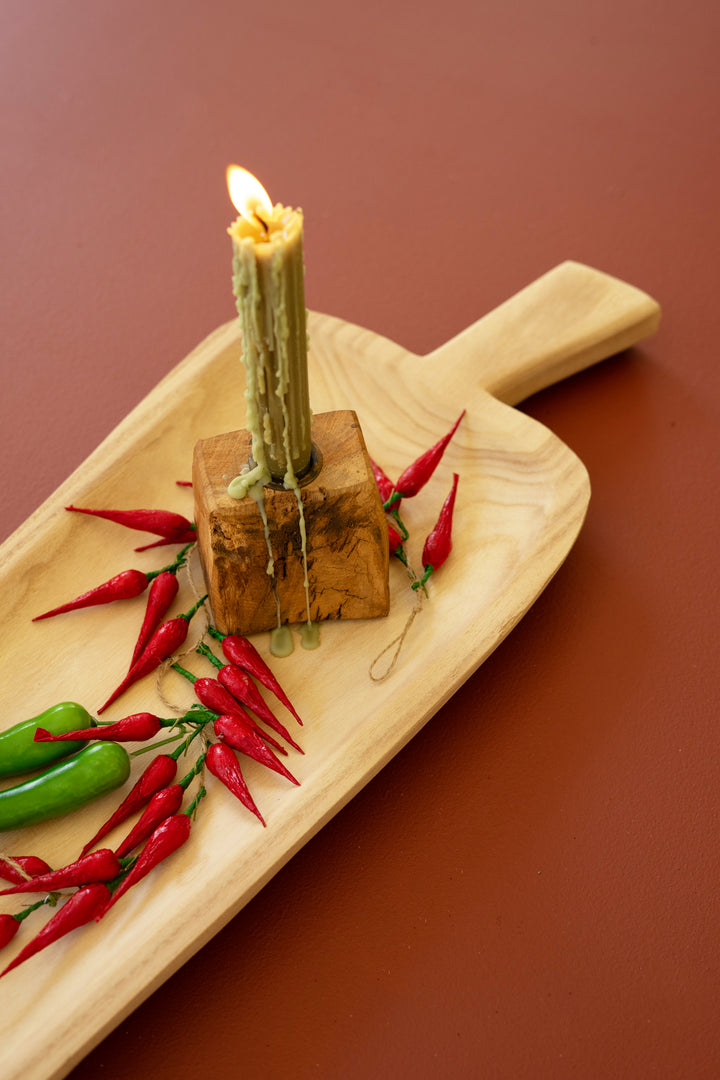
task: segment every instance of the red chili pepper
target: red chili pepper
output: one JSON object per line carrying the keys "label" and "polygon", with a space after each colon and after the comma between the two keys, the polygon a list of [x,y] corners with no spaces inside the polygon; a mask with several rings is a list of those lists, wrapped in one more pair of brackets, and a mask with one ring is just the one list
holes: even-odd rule
{"label": "red chili pepper", "polygon": [[290,734],[284,726],[275,716],[262,697],[259,691],[248,674],[234,664],[228,664],[223,666],[218,672],[218,682],[238,700],[240,704],[246,706],[294,748],[304,754],[302,749],[292,738]]}
{"label": "red chili pepper", "polygon": [[447,560],[452,548],[451,530],[454,506],[458,482],[458,474],[453,474],[453,485],[443,504],[436,524],[426,539],[422,556],[424,568],[424,574],[420,584],[424,584],[432,572],[438,569]]}
{"label": "red chili pepper", "polygon": [[94,917],[99,921],[116,901],[130,888],[139,882],[161,862],[186,842],[190,835],[191,823],[189,816],[184,812],[167,818],[155,829],[134,863],[104,906]]}
{"label": "red chili pepper", "polygon": [[46,861],[36,856],[14,856],[16,857],[0,858],[0,878],[15,884],[20,884],[37,875],[47,873],[52,869]]}
{"label": "red chili pepper", "polygon": [[271,746],[283,754],[287,753],[286,749],[260,727],[233,696],[227,688],[214,679],[208,678],[196,679],[195,692],[199,702],[217,715],[227,714],[236,716],[244,723],[254,730],[256,734]]}
{"label": "red chili pepper", "polygon": [[398,496],[401,498],[415,496],[429,480],[440,461],[448,444],[465,414],[464,409],[450,431],[441,439],[404,470],[397,482],[395,496],[391,496],[390,504],[397,504]]}
{"label": "red chili pepper", "polygon": [[38,875],[28,880],[0,891],[0,895],[8,895],[29,892],[47,892],[70,887],[79,886],[94,882],[111,880],[119,874],[122,868],[118,858],[110,849],[105,848],[81,857],[67,866]]}
{"label": "red chili pepper", "polygon": [[398,550],[402,548],[402,539],[399,533],[392,525],[388,523],[389,549],[391,555],[395,555]]}
{"label": "red chili pepper", "polygon": [[8,914],[0,914],[0,950],[12,940],[19,929],[20,923],[16,917]]}
{"label": "red chili pepper", "polygon": [[117,600],[134,598],[144,591],[150,580],[150,576],[140,571],[133,569],[128,569],[118,574],[104,583],[70,601],[33,618],[35,622],[52,617],[56,615],[83,608],[107,603]]}
{"label": "red chili pepper", "polygon": [[110,898],[110,891],[107,885],[100,883],[92,883],[76,891],[54,914],[34,938],[26,945],[0,974],[1,977],[20,964],[71,931],[84,925],[96,918]]}
{"label": "red chili pepper", "polygon": [[177,762],[171,755],[161,754],[153,759],[120,805],[106,822],[101,827],[92,839],[86,843],[82,851],[83,856],[98,842],[117,826],[121,824],[135,812],[145,806],[156,792],[166,787],[174,780],[177,770]]}
{"label": "red chili pepper", "polygon": [[288,771],[258,734],[256,730],[236,714],[218,716],[214,724],[214,731],[217,736],[232,747],[290,780],[294,784],[299,785],[299,781]]}
{"label": "red chili pepper", "polygon": [[187,529],[184,533],[178,533],[178,535],[170,538],[163,538],[151,543],[150,543],[132,549],[136,552],[143,552],[152,549],[179,543],[186,544],[195,542],[196,538],[196,534],[193,529]]}
{"label": "red chili pepper", "polygon": [[396,557],[403,565],[408,566],[407,558],[403,544],[403,540],[398,531],[392,525],[388,523],[389,549],[390,555]]}
{"label": "red chili pepper", "polygon": [[122,842],[116,849],[116,855],[120,858],[127,856],[134,848],[147,839],[162,821],[178,812],[182,804],[184,793],[184,787],[178,783],[165,788],[154,794],[138,821]]}
{"label": "red chili pepper", "polygon": [[243,776],[237,757],[230,746],[221,742],[210,744],[206,756],[206,762],[209,772],[218,778],[230,792],[236,796],[259,820],[265,826],[266,824],[251,795]]}
{"label": "red chili pepper", "polygon": [[188,612],[160,625],[121,683],[98,711],[99,715],[131,685],[158,667],[162,662],[170,657],[184,642],[187,636],[190,620],[208,596],[204,595]]}
{"label": "red chili pepper", "polygon": [[143,741],[151,738],[159,732],[163,725],[158,717],[149,713],[137,713],[124,718],[114,723],[66,733],[58,735],[53,735],[44,728],[35,729],[34,741],[41,742],[48,742],[82,740],[88,741],[101,740],[109,740],[119,742],[126,742]]}
{"label": "red chili pepper", "polygon": [[122,525],[131,529],[153,533],[161,537],[161,541],[134,549],[140,551],[170,543],[190,543],[196,539],[195,525],[182,515],[170,511],[145,509],[131,510],[101,510],[78,507],[71,505],[65,508],[69,511],[78,512],[100,517]]}
{"label": "red chili pepper", "polygon": [[370,457],[370,462],[374,477],[380,494],[381,500],[384,504],[395,492],[396,486],[385,473],[379,465]]}
{"label": "red chili pepper", "polygon": [[281,753],[286,754],[286,749],[262,729],[248,714],[230,692],[215,679],[207,677],[198,678],[176,663],[172,667],[193,683],[196,696],[199,702],[207,709],[216,715],[226,714],[238,716],[242,721],[255,730],[257,734]]}
{"label": "red chili pepper", "polygon": [[257,650],[248,639],[237,635],[224,636],[212,627],[208,627],[210,634],[222,642],[223,652],[227,659],[249,673],[274,694],[291,713],[301,726],[302,721],[274,675]]}
{"label": "red chili pepper", "polygon": [[130,663],[130,668],[134,664],[169,610],[179,590],[179,585],[175,573],[168,571],[163,571],[153,581],[148,594],[145,615]]}

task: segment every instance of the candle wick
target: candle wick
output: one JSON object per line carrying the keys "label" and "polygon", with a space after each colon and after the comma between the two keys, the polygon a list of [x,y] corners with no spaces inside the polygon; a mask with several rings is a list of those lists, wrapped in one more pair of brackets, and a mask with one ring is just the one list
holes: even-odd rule
{"label": "candle wick", "polygon": [[266,237],[269,235],[269,224],[263,218],[256,207],[252,211],[254,216],[260,224]]}

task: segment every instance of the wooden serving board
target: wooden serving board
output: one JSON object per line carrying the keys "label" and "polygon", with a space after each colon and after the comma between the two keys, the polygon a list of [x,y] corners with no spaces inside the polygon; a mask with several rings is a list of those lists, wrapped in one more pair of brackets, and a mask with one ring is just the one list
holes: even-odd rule
{"label": "wooden serving board", "polygon": [[[650,297],[628,285],[577,263],[563,263],[432,354],[420,357],[364,329],[321,314],[310,315],[310,386],[314,412],[351,408],[358,413],[370,454],[392,477],[446,432],[464,407],[468,411],[431,483],[402,510],[410,532],[409,555],[419,570],[421,547],[457,470],[459,477],[452,558],[430,582],[430,598],[412,625],[392,674],[378,683],[368,677],[371,663],[405,626],[415,598],[400,563],[391,565],[391,613],[386,619],[323,624],[320,649],[271,662],[306,723],[298,732],[305,756],[292,752],[288,764],[302,783],[298,788],[250,762],[244,773],[268,825],[265,830],[212,777],[189,843],[116,905],[103,922],[78,930],[0,980],[0,1037],[4,1079],[62,1077],[112,1028],[231,918],[295,852],[421,728],[516,624],[563,562],[581,527],[589,497],[589,481],[582,463],[549,430],[508,406],[544,386],[631,345],[656,329],[660,309]],[[66,503],[92,507],[163,507],[192,516],[192,494],[174,481],[189,478],[195,440],[245,425],[238,330],[233,322],[215,331],[152,392],[65,483],[0,549],[0,579],[5,617],[0,674],[3,683],[1,724],[8,726],[64,699],[78,700],[94,712],[123,676],[144,609],[144,597],[32,624],[31,617],[128,568],[153,569],[169,561],[175,548],[132,554],[146,536],[94,518],[64,512]],[[2,854],[38,853],[55,866],[71,860],[120,799],[117,792],[68,818],[0,836]],[[144,709],[168,715],[151,677],[136,685],[103,716],[111,720]],[[193,703],[192,689],[171,671],[161,680],[162,693],[180,709]],[[37,912],[2,954],[6,963],[42,924]],[[190,580],[184,581],[173,613],[191,606]],[[212,673],[204,659],[190,655],[185,663],[200,675]],[[21,904],[6,898],[0,911],[18,911]],[[267,634],[255,640],[267,657]]]}

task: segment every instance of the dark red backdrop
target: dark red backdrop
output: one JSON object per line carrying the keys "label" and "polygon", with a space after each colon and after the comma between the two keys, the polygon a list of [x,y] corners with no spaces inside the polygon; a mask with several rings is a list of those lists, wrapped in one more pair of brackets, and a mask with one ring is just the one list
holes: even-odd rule
{"label": "dark red backdrop", "polygon": [[308,304],[385,334],[418,352],[429,351],[559,261],[572,257],[623,277],[656,296],[665,311],[660,332],[640,348],[534,397],[525,407],[566,441],[588,466],[594,492],[586,525],[566,564],[520,626],[410,745],[272,881],[235,920],[74,1069],[72,1079],[148,1076],[519,1078],[714,1078],[719,1071],[718,998],[717,530],[719,82],[717,5],[642,0],[403,3],[372,0],[347,11],[325,0],[244,7],[228,3],[5,0],[0,55],[2,146],[2,536],[6,536],[67,476],[145,393],[207,333],[232,316],[224,168],[235,159],[253,170],[278,197],[305,209]]}

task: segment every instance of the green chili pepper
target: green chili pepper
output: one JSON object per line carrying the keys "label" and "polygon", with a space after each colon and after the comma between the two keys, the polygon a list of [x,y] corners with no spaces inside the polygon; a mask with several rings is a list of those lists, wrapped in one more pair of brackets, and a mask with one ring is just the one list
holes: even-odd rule
{"label": "green chili pepper", "polygon": [[87,746],[73,757],[24,782],[0,792],[0,831],[18,828],[65,815],[123,784],[130,774],[130,760],[126,750],[119,744],[111,742],[98,742]]}
{"label": "green chili pepper", "polygon": [[44,768],[52,763],[65,758],[81,749],[84,743],[80,741],[54,743],[50,742],[33,742],[37,727],[44,727],[54,735],[91,727],[95,722],[84,707],[74,702],[62,702],[46,710],[36,717],[23,721],[0,733],[0,778],[14,776]]}

